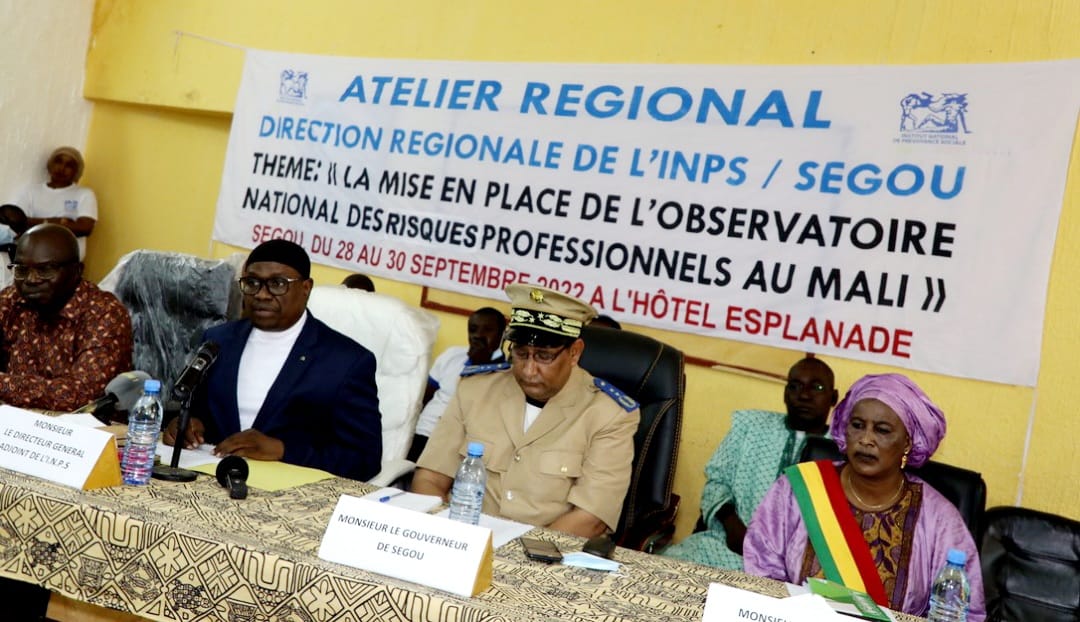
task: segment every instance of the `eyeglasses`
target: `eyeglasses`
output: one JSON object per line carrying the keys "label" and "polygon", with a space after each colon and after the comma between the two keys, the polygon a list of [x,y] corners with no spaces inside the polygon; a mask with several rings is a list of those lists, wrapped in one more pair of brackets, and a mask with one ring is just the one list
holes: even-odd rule
{"label": "eyeglasses", "polygon": [[289,289],[291,283],[303,280],[299,278],[275,277],[265,279],[249,276],[238,279],[239,288],[242,294],[250,296],[256,295],[265,286],[271,295],[276,296],[284,295]]}
{"label": "eyeglasses", "polygon": [[554,362],[569,346],[565,346],[555,349],[532,349],[531,351],[525,347],[515,346],[510,348],[512,362],[525,364],[530,358],[540,365],[548,365]]}
{"label": "eyeglasses", "polygon": [[812,382],[807,385],[799,381],[793,380],[789,380],[786,385],[786,390],[791,392],[798,393],[803,391],[804,387],[809,388],[810,391],[814,393],[823,393],[828,389],[822,382]]}
{"label": "eyeglasses", "polygon": [[33,272],[39,280],[51,280],[57,277],[64,268],[76,262],[69,261],[67,262],[53,262],[33,265],[29,265],[14,263],[8,265],[9,270],[11,270],[14,280],[22,281],[28,279]]}

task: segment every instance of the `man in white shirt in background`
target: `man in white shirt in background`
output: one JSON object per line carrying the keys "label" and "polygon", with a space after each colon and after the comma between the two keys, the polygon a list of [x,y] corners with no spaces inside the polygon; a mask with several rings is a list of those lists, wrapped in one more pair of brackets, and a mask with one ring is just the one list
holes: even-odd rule
{"label": "man in white shirt in background", "polygon": [[408,454],[408,459],[415,462],[419,457],[435,427],[453,396],[460,378],[499,369],[507,368],[508,364],[500,347],[506,326],[506,317],[493,307],[483,307],[473,312],[469,317],[467,326],[469,346],[450,346],[435,361],[429,373],[428,383],[424,397],[424,409],[420,413],[411,447]]}
{"label": "man in white shirt in background", "polygon": [[55,149],[50,155],[46,163],[49,181],[27,186],[12,203],[20,207],[26,214],[29,226],[45,223],[57,224],[69,229],[78,239],[80,260],[84,260],[86,253],[86,239],[92,232],[98,217],[97,199],[92,190],[78,184],[85,167],[82,155],[76,148],[66,146]]}

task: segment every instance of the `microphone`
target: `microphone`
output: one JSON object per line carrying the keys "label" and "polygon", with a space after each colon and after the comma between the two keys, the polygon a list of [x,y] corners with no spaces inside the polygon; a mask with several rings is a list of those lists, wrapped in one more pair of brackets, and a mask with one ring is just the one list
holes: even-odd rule
{"label": "microphone", "polygon": [[217,357],[220,347],[216,342],[208,341],[201,345],[186,367],[174,383],[172,389],[172,398],[182,402],[186,400],[200,383],[208,370]]}
{"label": "microphone", "polygon": [[110,423],[109,418],[105,409],[115,405],[115,410],[128,411],[142,394],[145,380],[151,377],[147,372],[137,370],[122,373],[117,376],[106,385],[103,396],[74,411],[76,413],[90,413],[106,424]]}
{"label": "microphone", "polygon": [[248,492],[246,481],[249,474],[249,465],[241,456],[227,456],[219,462],[216,471],[216,477],[219,484],[228,489],[230,498],[235,499],[246,499]]}
{"label": "microphone", "polygon": [[177,418],[176,438],[170,463],[167,465],[163,463],[154,467],[152,476],[157,479],[176,482],[193,482],[197,476],[196,472],[179,467],[180,457],[190,417],[188,410],[193,392],[203,380],[207,371],[214,361],[220,349],[219,345],[211,340],[201,345],[173,385],[171,394],[173,399],[166,406],[167,412],[172,404],[179,404],[179,414]]}

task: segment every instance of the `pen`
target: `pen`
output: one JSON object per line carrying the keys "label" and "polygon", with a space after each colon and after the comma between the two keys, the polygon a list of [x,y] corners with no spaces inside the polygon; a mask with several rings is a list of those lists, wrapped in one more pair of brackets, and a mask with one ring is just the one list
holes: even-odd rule
{"label": "pen", "polygon": [[403,494],[407,491],[399,490],[389,494],[381,497],[377,500],[381,503],[387,502],[391,499]]}

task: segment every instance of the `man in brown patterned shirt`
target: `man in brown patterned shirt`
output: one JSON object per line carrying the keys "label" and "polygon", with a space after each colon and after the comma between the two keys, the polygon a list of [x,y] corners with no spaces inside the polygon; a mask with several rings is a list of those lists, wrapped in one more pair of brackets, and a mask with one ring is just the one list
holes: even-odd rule
{"label": "man in brown patterned shirt", "polygon": [[15,284],[0,292],[0,401],[14,406],[62,411],[72,411],[100,396],[108,382],[117,375],[132,368],[133,337],[129,313],[116,297],[82,278],[83,269],[75,236],[67,228],[54,224],[43,224],[31,228],[18,238],[14,263],[11,268]]}

